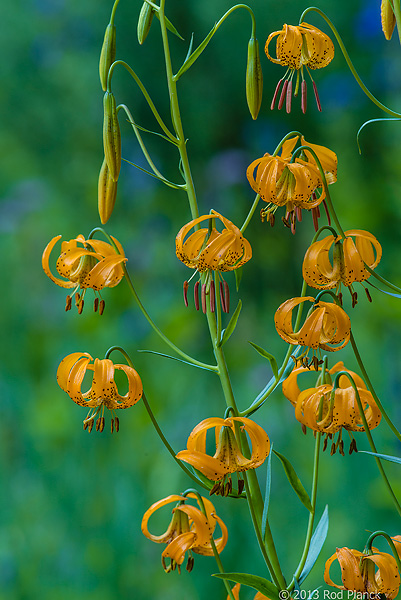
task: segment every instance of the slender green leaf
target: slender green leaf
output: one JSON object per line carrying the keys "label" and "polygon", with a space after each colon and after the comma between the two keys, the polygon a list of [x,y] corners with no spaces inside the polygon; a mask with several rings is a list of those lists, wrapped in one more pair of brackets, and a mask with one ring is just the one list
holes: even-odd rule
{"label": "slender green leaf", "polygon": [[376,286],[370,282],[367,282],[370,286],[387,295],[398,298],[401,298],[401,294],[393,293],[386,291]]}
{"label": "slender green leaf", "polygon": [[274,356],[259,346],[253,343],[254,342],[249,342],[255,349],[259,354],[268,360],[271,366],[274,376],[277,381],[278,378],[278,369],[277,362]]}
{"label": "slender green leaf", "polygon": [[175,80],[177,80],[181,77],[184,72],[188,70],[197,59],[206,47],[216,31],[216,24],[206,37],[190,56],[186,59],[181,67],[177,73],[174,77]]}
{"label": "slender green leaf", "polygon": [[192,33],[190,42],[187,54],[185,59],[184,62],[189,58],[192,52],[194,37],[194,33]]}
{"label": "slender green leaf", "polygon": [[311,512],[313,511],[309,496],[302,484],[289,460],[284,456],[276,451],[273,450],[274,454],[279,458],[283,466],[284,470],[291,485],[297,495],[306,508]]}
{"label": "slender green leaf", "polygon": [[242,302],[243,301],[239,300],[238,304],[226,328],[222,332],[221,338],[217,345],[220,347],[226,343],[231,336],[234,331],[241,311],[242,306]]}
{"label": "slender green leaf", "polygon": [[267,519],[270,498],[271,486],[271,459],[273,447],[272,443],[269,455],[266,462],[267,466],[266,487],[265,491],[264,506],[262,516],[262,525],[261,523],[262,537],[265,538]]}
{"label": "slender green leaf", "polygon": [[[184,40],[184,39],[170,21],[165,16],[166,28],[175,35],[182,40]],[[160,20],[160,18],[159,11],[155,11],[155,13],[158,19]]]}
{"label": "slender green leaf", "polygon": [[386,460],[390,462],[399,463],[400,465],[401,461],[401,458],[393,456],[370,452],[371,451],[358,451],[358,454],[363,453],[369,454],[378,458]]}
{"label": "slender green leaf", "polygon": [[327,536],[329,524],[328,507],[326,504],[324,512],[313,534],[305,563],[298,580],[300,585],[306,578],[312,569],[320,553]]}
{"label": "slender green leaf", "polygon": [[270,581],[262,577],[245,573],[220,573],[216,574],[213,574],[213,576],[223,579],[227,579],[234,582],[249,586],[260,592],[266,596],[271,600],[279,600],[279,592],[276,586]]}
{"label": "slender green leaf", "polygon": [[126,162],[131,165],[154,178],[175,189],[182,189],[184,185],[180,184],[176,184],[164,178],[160,177],[157,175],[148,170],[141,167],[135,163],[132,162],[127,159],[122,158],[123,161]]}
{"label": "slender green leaf", "polygon": [[191,366],[210,371],[211,369],[205,366],[203,366],[172,356],[154,351],[148,350],[137,350],[138,352],[143,353],[149,353],[157,355],[163,357],[178,361]]}
{"label": "slender green leaf", "polygon": [[236,269],[235,268],[234,274],[235,272],[236,289],[238,292],[243,273],[243,269],[244,268],[240,267]]}

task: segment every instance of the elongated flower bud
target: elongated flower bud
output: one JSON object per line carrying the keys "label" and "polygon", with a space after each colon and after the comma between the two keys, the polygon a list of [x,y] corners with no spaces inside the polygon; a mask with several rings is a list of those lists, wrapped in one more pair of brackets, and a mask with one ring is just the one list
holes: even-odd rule
{"label": "elongated flower bud", "polygon": [[382,0],[381,5],[381,15],[382,29],[386,39],[390,40],[392,36],[396,23],[396,18],[393,10],[392,5],[389,0]]}
{"label": "elongated flower bud", "polygon": [[115,203],[117,190],[117,183],[110,176],[110,174],[106,159],[104,159],[99,175],[98,186],[98,210],[100,218],[102,224],[105,224],[111,216]]}
{"label": "elongated flower bud", "polygon": [[116,54],[116,28],[114,24],[109,23],[106,29],[103,43],[100,56],[99,69],[100,81],[104,92],[107,88],[107,78],[110,66],[114,62]]}
{"label": "elongated flower bud", "polygon": [[146,2],[144,2],[140,12],[137,29],[137,33],[139,44],[143,44],[149,32],[153,18],[154,14],[154,9]]}
{"label": "elongated flower bud", "polygon": [[259,45],[257,39],[252,37],[249,41],[248,46],[248,54],[246,76],[246,94],[248,106],[252,117],[255,121],[257,117],[261,106],[263,90],[263,76],[260,62],[259,49]]}
{"label": "elongated flower bud", "polygon": [[104,98],[104,113],[103,134],[104,152],[111,179],[115,182],[117,182],[121,165],[121,138],[116,106],[114,95],[110,92],[106,91]]}

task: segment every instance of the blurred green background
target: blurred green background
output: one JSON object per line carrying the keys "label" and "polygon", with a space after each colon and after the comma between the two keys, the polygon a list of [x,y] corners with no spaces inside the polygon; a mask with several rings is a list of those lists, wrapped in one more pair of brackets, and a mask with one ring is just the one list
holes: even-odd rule
{"label": "blurred green background", "polygon": [[[56,386],[55,372],[62,357],[83,350],[101,358],[110,345],[123,345],[132,355],[156,416],[175,450],[184,449],[189,432],[203,417],[223,415],[223,398],[217,381],[211,374],[135,350],[168,351],[137,310],[124,283],[105,293],[106,309],[102,318],[92,313],[89,301],[82,316],[64,312],[65,293],[44,276],[39,259],[47,242],[59,233],[67,240],[100,224],[97,214],[97,178],[102,159],[102,94],[98,80],[98,57],[112,2],[89,0],[17,0],[2,7],[0,112],[1,116],[0,207],[0,240],[3,266],[0,383],[1,403],[0,600],[115,600],[182,600],[227,597],[220,582],[209,576],[217,570],[212,559],[196,556],[194,572],[165,575],[159,562],[163,547],[146,540],[139,531],[143,513],[156,500],[191,486],[160,444],[141,403],[120,415],[121,429],[118,435],[83,432],[84,411]],[[363,121],[384,116],[359,90],[338,49],[330,66],[315,75],[324,111],[318,114],[311,92],[306,116],[294,100],[292,115],[269,110],[271,98],[283,70],[263,57],[264,101],[258,121],[252,121],[247,111],[244,82],[250,21],[245,11],[237,11],[222,27],[200,59],[181,80],[179,88],[183,119],[202,214],[214,208],[240,224],[254,198],[244,175],[249,162],[274,148],[288,130],[301,130],[308,141],[330,147],[339,157],[338,181],[331,191],[344,228],[370,229],[384,246],[380,273],[400,286],[401,164],[399,123],[376,123],[361,133],[362,157],[357,153],[356,134]],[[175,233],[190,217],[184,197],[124,163],[114,212],[106,228],[123,243],[137,290],[155,321],[175,343],[204,362],[212,359],[203,316],[182,304],[182,282],[189,275],[174,253]],[[249,339],[283,358],[287,346],[275,333],[272,314],[283,300],[300,293],[302,256],[314,232],[308,214],[294,236],[278,222],[273,230],[255,218],[246,232],[255,254],[245,270],[240,292],[244,305],[239,325],[226,350],[239,408],[247,407],[271,376],[270,368],[247,343]],[[318,513],[329,503],[330,530],[322,555],[303,588],[312,590],[323,583],[323,563],[340,545],[362,550],[369,531],[384,529],[393,535],[401,533],[398,520],[372,458],[363,454],[341,457],[322,456]],[[322,2],[318,5],[332,17],[362,77],[374,94],[394,108],[400,105],[400,49],[397,37],[387,43],[381,33],[379,0]],[[373,304],[369,306],[361,289],[360,301],[352,313],[353,327],[364,361],[394,422],[400,423],[400,301],[372,290]],[[137,45],[136,24],[142,1],[121,0],[117,13],[117,56],[131,64],[145,83],[167,123],[169,117],[158,24],[156,18],[144,46]],[[270,517],[285,575],[290,579],[302,551],[307,515],[288,484],[280,465],[274,462]],[[292,461],[305,486],[310,489],[313,436],[303,436],[289,403],[277,392],[254,418],[265,427],[275,447]],[[215,498],[216,509],[229,528],[230,538],[222,557],[226,570],[266,575],[244,502]],[[226,0],[167,0],[167,15],[186,39],[170,38],[176,70],[184,59],[192,31],[198,44],[231,4]],[[283,22],[296,24],[305,4],[296,0],[250,0],[258,21],[258,36],[262,45],[270,31],[281,29]],[[126,72],[116,70],[112,85],[118,101],[127,103],[139,125],[155,128],[149,109]],[[168,178],[179,180],[176,154],[161,138],[146,136],[154,161]],[[122,119],[123,157],[145,166],[134,135]],[[381,452],[399,455],[401,451],[383,422],[374,435]],[[399,467],[385,463],[395,490],[401,495]],[[358,368],[348,347],[330,361],[344,360],[348,368]],[[321,17],[309,15],[307,21],[328,31]],[[364,437],[358,436],[358,449],[369,449]],[[254,598],[251,589],[243,588],[241,598]],[[258,469],[263,487],[266,470]]]}

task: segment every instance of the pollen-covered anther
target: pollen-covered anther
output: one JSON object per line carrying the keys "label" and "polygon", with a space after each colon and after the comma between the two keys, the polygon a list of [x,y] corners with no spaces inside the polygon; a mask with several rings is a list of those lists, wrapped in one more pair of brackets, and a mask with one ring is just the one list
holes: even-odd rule
{"label": "pollen-covered anther", "polygon": [[84,306],[84,299],[82,298],[79,303],[78,306],[78,314],[82,314]]}
{"label": "pollen-covered anther", "polygon": [[94,312],[97,312],[99,305],[99,298],[97,297],[95,297],[94,302],[94,308],[93,306]]}
{"label": "pollen-covered anther", "polygon": [[188,288],[189,286],[188,281],[184,281],[183,286],[183,291],[184,303],[187,308],[188,306]]}
{"label": "pollen-covered anther", "polygon": [[72,297],[69,295],[67,295],[66,299],[66,303],[65,310],[66,312],[70,310],[71,310],[72,304]]}
{"label": "pollen-covered anther", "polygon": [[105,307],[105,300],[101,299],[99,303],[99,315],[102,315],[104,311]]}

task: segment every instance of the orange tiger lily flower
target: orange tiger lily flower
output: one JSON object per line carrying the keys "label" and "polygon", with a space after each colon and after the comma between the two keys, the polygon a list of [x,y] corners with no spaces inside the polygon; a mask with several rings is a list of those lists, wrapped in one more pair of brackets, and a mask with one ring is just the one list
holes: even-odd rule
{"label": "orange tiger lily flower", "polygon": [[[327,561],[325,566],[324,577],[325,582],[330,585],[342,590],[348,590],[360,593],[367,593],[371,598],[384,594],[387,600],[392,600],[397,596],[400,584],[400,576],[398,571],[397,564],[393,556],[387,553],[379,552],[376,548],[372,548],[373,554],[362,553],[356,550],[343,547],[345,548],[337,548],[336,553],[331,556]],[[343,585],[338,585],[331,580],[329,572],[331,564],[337,559],[341,567],[342,581]]]}
{"label": "orange tiger lily flower", "polygon": [[[296,157],[292,162],[292,154],[299,137],[296,136],[285,141],[282,146],[280,156],[274,156],[267,153],[261,158],[257,159],[251,163],[246,172],[248,180],[253,190],[260,195],[263,200],[268,203],[267,207],[261,211],[262,220],[267,217],[273,225],[273,216],[278,206],[286,206],[286,216],[284,222],[288,224],[295,233],[295,219],[302,220],[302,209],[308,210],[312,209],[315,225],[318,217],[317,208],[325,199],[326,195],[319,168],[313,155],[306,148],[303,152],[303,158]],[[337,158],[334,152],[322,146],[308,143],[301,135],[300,142],[302,146],[309,146],[316,154],[320,162],[328,184],[335,182],[337,177]]]}
{"label": "orange tiger lily flower", "polygon": [[[300,374],[311,371],[303,366],[295,368],[288,378],[283,383],[283,393],[295,407],[295,417],[302,424],[303,428],[309,428],[313,431],[326,434],[322,450],[326,449],[328,441],[335,433],[339,432],[338,439],[331,445],[331,454],[335,453],[338,447],[341,454],[344,455],[342,436],[342,429],[352,432],[363,431],[364,427],[356,398],[356,394],[347,376],[341,375],[338,381],[338,388],[336,388],[333,401],[331,397],[333,389],[330,376],[340,371],[345,371],[351,375],[356,384],[366,420],[370,430],[378,426],[381,419],[381,413],[372,395],[361,378],[354,372],[344,368],[343,362],[339,362],[331,369],[327,371],[324,383],[302,391],[298,388],[297,379]],[[355,438],[351,434],[351,440],[349,452],[357,451]]]}
{"label": "orange tiger lily flower", "polygon": [[[193,429],[187,441],[187,449],[179,452],[175,457],[188,463],[198,470],[209,479],[216,482],[210,493],[228,495],[232,489],[231,474],[259,467],[269,455],[270,447],[270,441],[263,428],[250,419],[243,417],[232,417],[225,419],[217,417],[212,417],[204,420]],[[246,458],[240,450],[235,435],[235,423],[240,423],[249,436],[252,446],[252,453],[250,458]],[[215,427],[216,451],[212,457],[206,453],[206,437],[207,431]],[[239,483],[239,493],[243,490]],[[225,482],[227,475],[229,479]]]}
{"label": "orange tiger lily flower", "polygon": [[[361,230],[347,230],[344,239],[340,236],[331,235],[315,242],[308,248],[303,261],[303,277],[307,284],[315,289],[330,289],[335,288],[339,291],[341,283],[350,288],[351,294],[355,295],[351,287],[354,282],[363,282],[371,276],[370,272],[365,268],[365,264],[372,270],[379,264],[382,254],[382,249],[380,243],[371,233]],[[333,246],[333,259],[330,258],[330,250]]]}
{"label": "orange tiger lily flower", "polygon": [[[176,254],[181,262],[200,273],[207,273],[206,279],[202,286],[202,310],[206,313],[206,295],[210,295],[210,306],[213,313],[216,301],[215,286],[212,275],[212,271],[224,272],[236,270],[252,258],[252,249],[249,241],[245,239],[238,228],[230,221],[212,209],[211,215],[205,215],[195,219],[183,226],[176,236]],[[220,281],[220,295],[223,311],[229,313],[229,295],[227,283]],[[206,220],[209,227],[197,229],[188,236],[192,228]],[[198,293],[199,281],[195,286],[195,307],[199,310],[199,300]],[[225,226],[220,233],[214,225],[218,219]],[[187,280],[184,284],[184,299],[187,306],[187,295],[188,283]]]}
{"label": "orange tiger lily flower", "polygon": [[320,301],[316,303],[311,313],[306,319],[300,329],[295,333],[292,324],[292,313],[294,308],[307,301],[313,302],[316,300],[312,297],[299,297],[285,301],[278,309],[275,314],[275,326],[277,331],[281,338],[290,344],[296,344],[310,348],[333,352],[342,349],[348,342],[350,338],[351,326],[350,320],[348,316],[342,308],[336,304]]}
{"label": "orange tiger lily flower", "polygon": [[[124,274],[121,264],[126,260],[122,246],[116,239],[112,238],[118,248],[119,254],[110,243],[94,239],[87,240],[80,234],[76,238],[61,244],[61,253],[56,262],[56,270],[64,279],[53,275],[50,268],[49,261],[52,250],[61,237],[60,235],[53,238],[46,247],[42,256],[42,266],[47,276],[55,283],[61,287],[73,289],[71,295],[67,295],[66,310],[70,310],[72,303],[72,296],[75,292],[75,300],[79,314],[83,310],[85,290],[90,288],[100,295],[100,291],[105,287],[115,287],[121,280]],[[98,308],[101,315],[104,308],[104,300],[100,300],[96,295],[94,307],[95,312]]]}
{"label": "orange tiger lily flower", "polygon": [[[208,556],[214,556],[211,540],[217,523],[220,527],[222,536],[214,541],[218,553],[220,554],[225,547],[228,537],[227,529],[223,521],[216,515],[214,505],[207,499],[202,497],[206,515],[198,508],[184,503],[190,498],[195,498],[200,508],[201,503],[195,494],[189,493],[186,497],[178,495],[171,495],[153,504],[146,512],[143,518],[141,526],[142,533],[149,539],[158,543],[166,543],[167,547],[162,554],[162,563],[165,571],[169,572],[178,568],[179,573],[187,551],[188,559],[186,567],[188,571],[192,570],[194,560],[191,552]],[[168,504],[176,502],[171,522],[165,533],[157,536],[148,531],[148,521],[152,514]],[[166,566],[166,558],[170,558],[170,564]]]}
{"label": "orange tiger lily flower", "polygon": [[[297,76],[294,96],[298,95],[299,85],[301,76],[301,109],[305,114],[307,106],[307,86],[304,76],[304,66],[311,78],[318,110],[322,111],[316,85],[309,70],[319,69],[328,65],[334,57],[334,46],[330,38],[320,30],[304,22],[297,26],[284,24],[282,30],[271,33],[266,41],[265,50],[268,59],[277,64],[287,67],[287,72],[279,81],[275,91],[270,109],[274,109],[282,82],[284,82],[277,109],[281,109],[285,100],[287,114],[291,111],[294,72],[297,72]],[[270,43],[276,35],[276,58],[272,57],[269,52]]]}
{"label": "orange tiger lily flower", "polygon": [[[94,359],[94,364],[89,364],[93,359],[91,355],[85,352],[76,352],[69,355],[62,360],[57,371],[57,380],[59,385],[77,405],[88,407],[89,411],[84,423],[84,428],[91,432],[96,416],[96,430],[104,431],[104,407],[112,411],[111,431],[119,429],[119,418],[114,416],[114,410],[132,407],[142,397],[143,391],[142,383],[139,375],[132,367],[122,364],[115,364],[109,359]],[[124,371],[128,381],[128,392],[124,395],[120,395],[114,379],[115,370]],[[89,390],[83,393],[81,389],[85,375],[88,371],[93,373],[92,384]]]}

